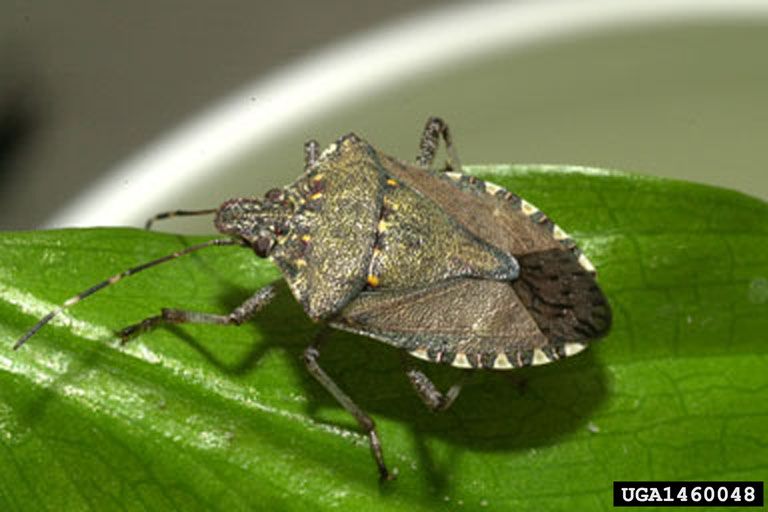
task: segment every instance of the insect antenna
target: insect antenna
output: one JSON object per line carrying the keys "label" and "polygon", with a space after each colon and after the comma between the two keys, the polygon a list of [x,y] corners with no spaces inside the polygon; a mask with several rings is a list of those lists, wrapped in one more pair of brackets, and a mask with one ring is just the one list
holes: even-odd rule
{"label": "insect antenna", "polygon": [[212,209],[192,210],[176,210],[159,213],[148,219],[145,224],[145,229],[149,230],[156,221],[181,216],[191,216],[212,214],[217,212],[217,208],[210,208]]}
{"label": "insect antenna", "polygon": [[242,242],[232,239],[216,239],[194,245],[167,255],[136,266],[123,271],[85,290],[66,300],[62,305],[51,311],[42,318],[14,344],[13,349],[17,350],[31,337],[46,324],[65,309],[77,303],[107,286],[114,284],[126,277],[130,276],[147,269],[199,250],[205,248],[215,246],[242,245]]}

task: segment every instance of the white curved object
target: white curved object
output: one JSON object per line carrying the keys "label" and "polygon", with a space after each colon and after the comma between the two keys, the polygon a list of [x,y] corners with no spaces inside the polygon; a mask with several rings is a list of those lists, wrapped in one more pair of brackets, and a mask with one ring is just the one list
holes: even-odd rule
{"label": "white curved object", "polygon": [[517,47],[594,30],[697,19],[746,19],[768,15],[768,3],[763,0],[626,0],[619,2],[609,1],[564,1],[454,4],[417,15],[328,47],[267,77],[249,84],[130,159],[118,165],[85,192],[69,206],[59,211],[46,223],[45,227],[137,224],[141,212],[168,209],[163,199],[180,183],[193,185],[245,152],[267,144],[298,126],[344,102],[388,88],[415,74],[430,71],[501,48]]}

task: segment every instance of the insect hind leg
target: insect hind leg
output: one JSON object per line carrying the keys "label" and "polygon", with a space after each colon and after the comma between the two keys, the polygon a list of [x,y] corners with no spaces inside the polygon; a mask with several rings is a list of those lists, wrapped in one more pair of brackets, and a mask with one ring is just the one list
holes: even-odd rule
{"label": "insect hind leg", "polygon": [[463,379],[452,385],[446,393],[442,393],[432,381],[421,371],[415,368],[411,367],[406,369],[406,374],[412,386],[416,393],[428,409],[433,412],[438,412],[448,410],[459,395],[463,385]]}
{"label": "insect hind leg", "polygon": [[446,122],[441,117],[431,116],[427,121],[421,136],[419,148],[420,150],[417,159],[417,164],[421,167],[430,169],[434,161],[440,138],[444,140],[448,157],[448,161],[444,171],[461,171],[461,164],[453,142],[450,130]]}
{"label": "insect hind leg", "polygon": [[273,284],[260,289],[253,295],[227,315],[223,315],[168,308],[163,308],[160,315],[152,316],[118,331],[118,335],[124,343],[140,334],[151,330],[160,325],[167,324],[177,324],[190,323],[224,325],[241,325],[271,301],[275,295],[275,290]]}
{"label": "insect hind leg", "polygon": [[304,361],[308,371],[355,419],[362,430],[368,435],[370,447],[382,481],[395,479],[395,475],[390,473],[384,461],[381,443],[373,419],[348,396],[320,366],[318,362],[320,354],[320,346],[328,330],[324,329],[304,351]]}

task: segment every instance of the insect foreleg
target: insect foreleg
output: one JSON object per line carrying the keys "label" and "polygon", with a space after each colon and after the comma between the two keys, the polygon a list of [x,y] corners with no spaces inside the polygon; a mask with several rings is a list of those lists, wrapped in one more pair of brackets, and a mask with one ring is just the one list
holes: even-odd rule
{"label": "insect foreleg", "polygon": [[211,209],[193,210],[176,210],[159,213],[148,219],[145,224],[145,229],[150,230],[152,226],[156,221],[182,216],[192,216],[212,214],[216,213],[218,210],[216,207]]}
{"label": "insect foreleg", "polygon": [[159,258],[141,264],[123,271],[67,299],[62,305],[51,311],[41,319],[19,339],[16,342],[13,347],[14,350],[20,348],[24,343],[57,315],[66,309],[78,303],[93,294],[126,278],[163,263],[168,262],[185,255],[205,248],[217,246],[242,245],[242,242],[230,239],[216,239],[194,245]]}
{"label": "insect foreleg", "polygon": [[227,315],[223,315],[167,308],[163,308],[160,315],[149,317],[140,322],[124,328],[117,333],[124,343],[138,335],[163,324],[177,324],[188,323],[230,325],[241,325],[272,300],[275,295],[274,284],[262,288]]}

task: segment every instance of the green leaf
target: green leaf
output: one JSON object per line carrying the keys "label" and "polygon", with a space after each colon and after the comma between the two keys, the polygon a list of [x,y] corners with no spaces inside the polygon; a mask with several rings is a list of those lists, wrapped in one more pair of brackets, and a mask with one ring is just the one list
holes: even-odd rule
{"label": "green leaf", "polygon": [[[0,239],[0,510],[216,510],[443,510],[584,510],[611,507],[613,480],[768,480],[768,204],[738,193],[692,184],[584,168],[502,166],[471,168],[472,172],[525,196],[572,234],[595,264],[616,316],[611,334],[584,354],[557,363],[513,372],[476,372],[450,411],[430,414],[410,390],[396,350],[367,338],[334,332],[320,362],[377,421],[389,466],[399,468],[399,479],[380,487],[366,441],[351,418],[304,370],[300,355],[316,331],[283,284],[277,300],[244,327],[192,326],[161,328],[121,347],[111,332],[155,313],[164,306],[223,313],[280,275],[272,265],[237,247],[212,248],[136,275],[74,306],[15,353],[10,347],[41,315],[73,294],[121,270],[203,240],[131,229],[98,229],[3,233]],[[445,387],[462,371],[424,363],[428,372]]]}

